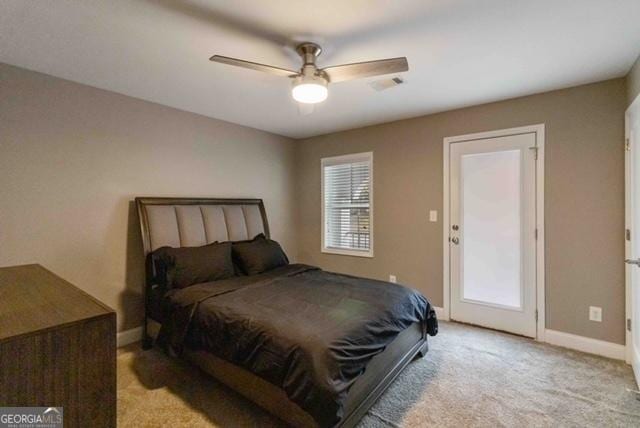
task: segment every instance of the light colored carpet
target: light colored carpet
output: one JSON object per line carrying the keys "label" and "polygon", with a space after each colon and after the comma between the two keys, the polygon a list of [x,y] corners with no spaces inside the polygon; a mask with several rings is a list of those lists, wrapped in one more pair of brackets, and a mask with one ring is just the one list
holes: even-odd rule
{"label": "light colored carpet", "polygon": [[[430,339],[430,350],[426,357],[410,364],[361,421],[360,427],[492,427],[496,426],[517,427],[592,427],[640,426],[640,403],[628,389],[635,389],[631,368],[624,363],[555,347],[519,337],[453,323],[441,323],[440,335]],[[135,344],[120,350],[118,357],[118,427],[283,426],[279,421],[227,388],[185,363],[173,360],[156,350],[144,352]]]}

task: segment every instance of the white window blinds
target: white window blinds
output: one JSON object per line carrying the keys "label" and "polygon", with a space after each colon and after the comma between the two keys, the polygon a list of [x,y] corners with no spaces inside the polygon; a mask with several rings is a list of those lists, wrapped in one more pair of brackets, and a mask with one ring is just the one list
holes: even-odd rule
{"label": "white window blinds", "polygon": [[336,253],[368,256],[372,256],[372,220],[371,216],[372,200],[372,152],[331,158],[322,159],[323,201],[323,251]]}

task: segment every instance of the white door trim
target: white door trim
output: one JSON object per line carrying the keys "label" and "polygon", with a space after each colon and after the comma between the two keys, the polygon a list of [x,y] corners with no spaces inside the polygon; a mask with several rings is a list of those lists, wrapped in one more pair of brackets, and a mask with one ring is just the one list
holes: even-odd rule
{"label": "white door trim", "polygon": [[450,217],[450,190],[449,186],[450,182],[449,172],[450,160],[450,144],[458,142],[492,138],[522,134],[535,133],[538,150],[538,160],[536,164],[536,225],[538,232],[538,237],[536,243],[536,307],[538,315],[536,334],[536,340],[545,342],[545,263],[544,194],[544,158],[545,124],[527,126],[444,138],[443,145],[443,316],[444,320],[450,320],[450,262],[449,257]]}
{"label": "white door trim", "polygon": [[[625,264],[625,360],[628,364],[632,364],[634,359],[633,344],[631,333],[626,325],[626,320],[631,320],[633,315],[631,297],[632,299],[631,280],[631,269],[636,266]],[[631,175],[633,166],[629,151],[625,149],[625,229],[630,231],[632,223],[632,208],[631,206],[632,200],[631,196],[634,190],[634,184]],[[629,119],[632,113],[636,110],[640,110],[640,95],[638,95],[625,112],[625,146],[626,140],[630,138],[630,130]],[[632,253],[631,242],[625,238],[625,258],[632,258]],[[640,386],[640,373],[637,373],[636,378]]]}

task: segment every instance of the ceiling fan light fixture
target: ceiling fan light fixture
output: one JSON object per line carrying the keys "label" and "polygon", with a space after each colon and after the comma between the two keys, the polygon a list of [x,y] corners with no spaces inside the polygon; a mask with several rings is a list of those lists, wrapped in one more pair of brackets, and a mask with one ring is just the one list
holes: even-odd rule
{"label": "ceiling fan light fixture", "polygon": [[405,72],[409,69],[406,57],[400,57],[338,65],[322,68],[317,68],[316,59],[323,50],[320,46],[311,42],[303,42],[296,47],[296,51],[300,56],[303,63],[301,69],[297,71],[220,55],[214,55],[210,57],[210,61],[267,73],[278,76],[292,78],[292,96],[299,104],[315,104],[325,101],[328,96],[328,82],[335,83],[376,76]]}
{"label": "ceiling fan light fixture", "polygon": [[298,76],[293,80],[292,95],[297,102],[308,104],[313,104],[322,102],[326,100],[328,96],[327,80],[321,77],[315,76]]}

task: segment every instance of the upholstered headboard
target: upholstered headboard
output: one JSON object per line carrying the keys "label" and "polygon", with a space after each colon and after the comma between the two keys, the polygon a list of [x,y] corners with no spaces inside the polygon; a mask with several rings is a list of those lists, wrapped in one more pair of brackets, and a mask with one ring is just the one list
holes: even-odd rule
{"label": "upholstered headboard", "polygon": [[217,241],[240,241],[250,239],[263,232],[269,238],[269,228],[262,199],[175,198],[148,197],[137,197],[135,200],[139,218],[146,264],[146,285],[144,291],[144,302],[143,349],[149,349],[153,343],[148,329],[153,322],[160,322],[158,302],[157,296],[162,295],[163,289],[154,283],[153,264],[148,256],[153,251],[164,246],[176,247],[201,246]]}
{"label": "upholstered headboard", "polygon": [[250,239],[261,233],[269,237],[269,231],[267,219],[262,199],[226,199],[204,198],[170,198],[138,197],[135,199],[139,217],[145,255],[163,246],[177,247],[196,246],[201,246],[217,241],[240,241]]}

